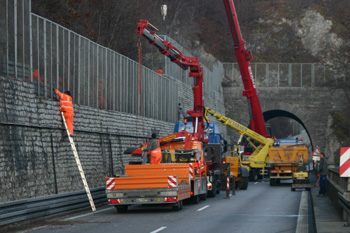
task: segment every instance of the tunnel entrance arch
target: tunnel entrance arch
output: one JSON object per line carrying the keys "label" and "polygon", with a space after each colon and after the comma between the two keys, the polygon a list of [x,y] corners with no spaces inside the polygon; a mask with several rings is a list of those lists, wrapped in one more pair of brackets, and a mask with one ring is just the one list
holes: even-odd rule
{"label": "tunnel entrance arch", "polygon": [[290,112],[284,110],[280,110],[274,109],[276,110],[270,110],[263,112],[263,114],[265,122],[267,122],[270,120],[275,119],[273,118],[284,117],[289,118],[296,121],[297,122],[304,128],[306,133],[310,140],[310,145],[313,151],[313,145],[311,136],[306,126],[300,118],[294,114]]}

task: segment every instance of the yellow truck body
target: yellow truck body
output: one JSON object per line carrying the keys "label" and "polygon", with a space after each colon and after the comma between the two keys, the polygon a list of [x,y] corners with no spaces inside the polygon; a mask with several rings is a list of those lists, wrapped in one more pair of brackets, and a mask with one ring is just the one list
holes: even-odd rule
{"label": "yellow truck body", "polygon": [[292,145],[277,147],[270,147],[268,154],[268,164],[270,167],[270,185],[274,185],[278,184],[281,179],[293,179],[293,174],[295,173],[301,157],[303,158],[303,161],[308,161],[308,146],[302,144],[299,145]]}

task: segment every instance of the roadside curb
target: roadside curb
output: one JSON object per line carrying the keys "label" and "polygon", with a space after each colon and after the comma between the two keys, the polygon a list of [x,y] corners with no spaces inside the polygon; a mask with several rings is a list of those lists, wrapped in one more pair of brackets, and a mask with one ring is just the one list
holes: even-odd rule
{"label": "roadside curb", "polygon": [[308,191],[302,191],[300,204],[299,209],[298,217],[297,222],[296,233],[305,233],[309,232],[309,226],[308,221],[309,217],[308,212],[309,214],[308,201]]}

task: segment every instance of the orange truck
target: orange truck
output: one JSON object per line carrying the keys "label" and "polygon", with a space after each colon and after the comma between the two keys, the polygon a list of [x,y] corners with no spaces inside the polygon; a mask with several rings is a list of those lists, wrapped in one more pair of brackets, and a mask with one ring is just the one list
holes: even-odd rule
{"label": "orange truck", "polygon": [[268,165],[270,168],[270,185],[273,186],[280,183],[281,180],[289,180],[293,179],[293,175],[297,170],[301,157],[302,161],[306,161],[305,164],[306,166],[308,162],[308,146],[304,144],[302,140],[298,139],[276,139],[274,145],[269,148],[268,155]]}
{"label": "orange truck", "polygon": [[[161,204],[171,205],[174,210],[181,210],[185,199],[189,199],[194,203],[198,203],[200,199],[206,199],[207,187],[206,166],[202,165],[201,161],[204,161],[204,155],[202,146],[202,142],[192,140],[190,134],[186,131],[177,133],[158,139],[160,141],[162,153],[162,159],[161,164],[149,164],[146,159],[146,164],[141,164],[125,165],[125,175],[113,177],[106,177],[106,192],[108,200],[108,204],[115,206],[119,213],[126,213],[130,205]],[[145,156],[144,152],[138,148],[131,154],[134,156],[141,155]]]}

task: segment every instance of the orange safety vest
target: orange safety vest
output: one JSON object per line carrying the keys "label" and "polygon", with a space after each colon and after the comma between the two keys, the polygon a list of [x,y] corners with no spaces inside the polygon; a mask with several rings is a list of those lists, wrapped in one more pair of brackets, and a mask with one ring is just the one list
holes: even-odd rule
{"label": "orange safety vest", "polygon": [[162,154],[161,153],[160,144],[158,140],[156,139],[152,139],[155,140],[157,147],[157,148],[151,151],[151,155],[150,164],[160,164],[161,162],[161,158]]}
{"label": "orange safety vest", "polygon": [[61,92],[56,89],[55,88],[55,93],[59,96],[60,104],[60,111],[63,112],[69,112],[74,113],[72,100],[71,96],[68,95]]}

